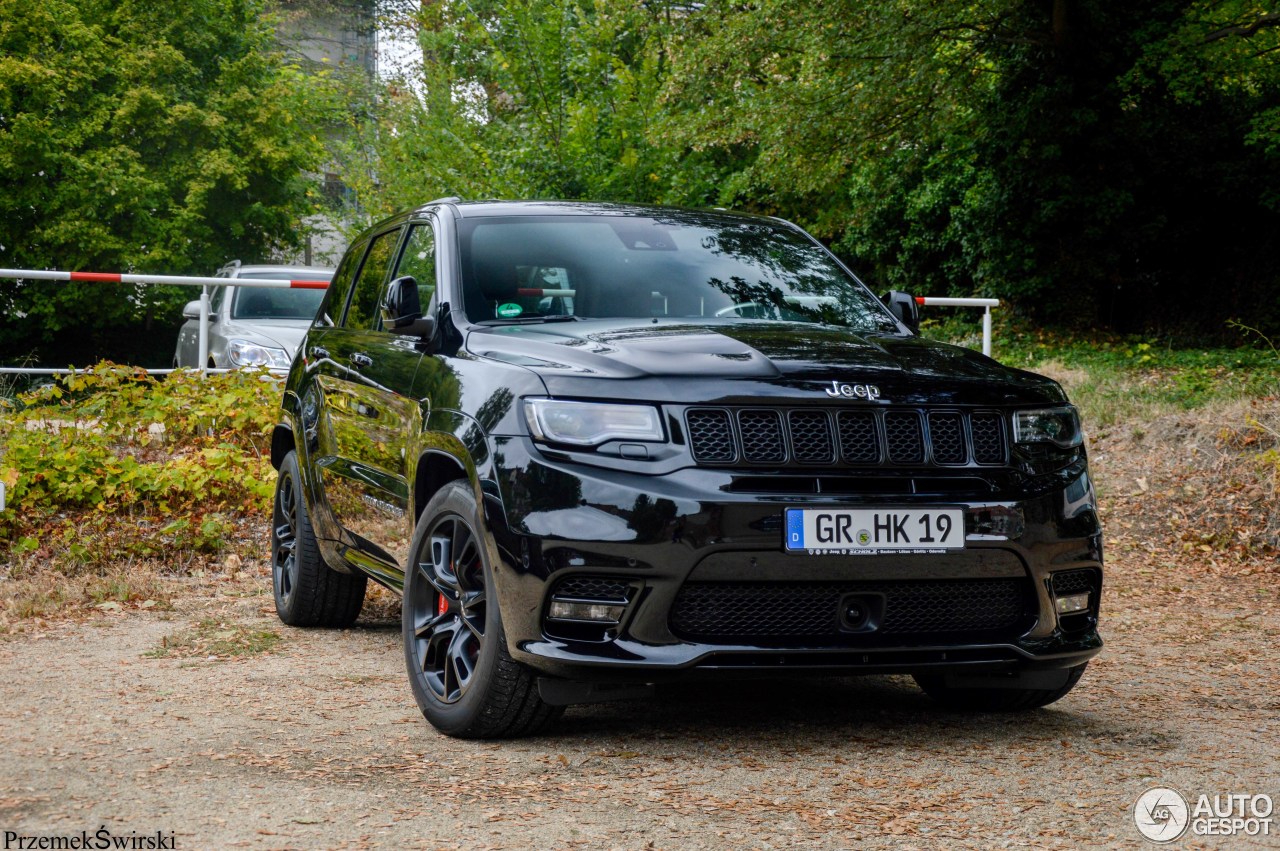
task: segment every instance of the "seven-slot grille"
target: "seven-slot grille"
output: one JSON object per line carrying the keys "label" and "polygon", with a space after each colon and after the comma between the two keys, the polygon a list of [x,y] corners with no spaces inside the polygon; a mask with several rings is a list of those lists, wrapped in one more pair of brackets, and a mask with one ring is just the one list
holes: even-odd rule
{"label": "seven-slot grille", "polygon": [[950,410],[885,409],[865,410],[742,408],[690,408],[685,416],[693,457],[699,464],[797,465],[908,466],[996,466],[1006,464],[1008,451],[1004,417],[998,412],[966,412]]}

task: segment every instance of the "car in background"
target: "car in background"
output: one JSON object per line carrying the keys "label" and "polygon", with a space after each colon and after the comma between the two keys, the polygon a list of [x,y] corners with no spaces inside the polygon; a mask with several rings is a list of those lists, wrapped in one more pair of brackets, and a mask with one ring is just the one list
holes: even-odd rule
{"label": "car in background", "polygon": [[[266,367],[283,371],[287,369],[300,342],[314,319],[326,291],[322,289],[271,289],[243,287],[229,283],[213,290],[210,295],[207,366],[214,368]],[[334,269],[321,267],[272,265],[244,265],[236,260],[218,270],[216,276],[233,280],[274,279],[329,281],[334,273]],[[198,299],[188,303],[182,312],[186,321],[180,329],[174,359],[174,367],[201,368],[199,352],[200,303]]]}

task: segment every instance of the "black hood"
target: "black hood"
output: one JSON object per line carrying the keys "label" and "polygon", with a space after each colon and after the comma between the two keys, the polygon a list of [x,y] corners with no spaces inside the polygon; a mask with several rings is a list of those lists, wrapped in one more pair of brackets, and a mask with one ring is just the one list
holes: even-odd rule
{"label": "black hood", "polygon": [[472,330],[466,348],[476,356],[527,367],[541,376],[552,396],[617,398],[665,402],[739,402],[783,396],[797,402],[797,390],[813,402],[851,402],[848,398],[833,399],[824,392],[835,383],[875,385],[882,403],[983,405],[1052,404],[1066,399],[1058,385],[1045,377],[1006,367],[975,351],[913,337],[878,334],[861,335],[846,329],[799,323],[732,320],[692,323],[614,319],[499,326]]}

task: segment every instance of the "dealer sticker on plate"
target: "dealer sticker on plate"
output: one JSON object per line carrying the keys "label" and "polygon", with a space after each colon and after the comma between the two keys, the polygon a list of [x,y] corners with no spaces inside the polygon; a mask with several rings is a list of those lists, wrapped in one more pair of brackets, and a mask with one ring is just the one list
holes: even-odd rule
{"label": "dealer sticker on plate", "polygon": [[963,548],[965,539],[963,510],[958,508],[876,508],[872,509],[786,509],[785,514],[785,546],[787,551],[798,552],[855,555],[889,553],[939,553]]}

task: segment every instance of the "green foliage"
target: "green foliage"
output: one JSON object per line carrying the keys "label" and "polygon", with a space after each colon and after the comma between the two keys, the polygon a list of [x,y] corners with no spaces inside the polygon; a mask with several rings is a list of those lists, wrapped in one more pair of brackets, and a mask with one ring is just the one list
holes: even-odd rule
{"label": "green foliage", "polygon": [[1218,329],[1227,316],[1248,316],[1270,329],[1280,324],[1274,256],[1280,227],[1279,182],[1280,27],[1255,4],[1238,0],[1120,4],[1092,0],[1027,3],[997,0],[962,4],[756,1],[748,7],[714,1],[690,20],[669,91],[679,138],[690,144],[750,150],[744,164],[725,185],[722,201],[796,218],[833,242],[881,285],[937,294],[997,294],[1038,319],[1135,331],[1154,326],[1170,331]]}
{"label": "green foliage", "polygon": [[438,196],[583,198],[735,207],[795,219],[832,245],[881,290],[893,287],[921,293],[998,295],[1040,322],[1166,334],[1222,333],[1224,319],[1243,316],[1268,333],[1280,326],[1280,273],[1272,259],[1280,245],[1280,19],[1247,0],[1169,0],[1139,5],[1087,0],[986,0],[961,4],[782,1],[617,4],[599,0],[482,1],[429,3],[407,20],[426,52],[421,73],[367,96],[371,117],[354,111],[345,173],[373,212],[385,212]]}
{"label": "green foliage", "polygon": [[667,0],[641,4],[563,0],[488,0],[469,3],[427,3],[400,23],[418,36],[426,58],[417,72],[364,99],[378,102],[373,116],[352,112],[349,143],[344,149],[345,178],[372,213],[385,213],[441,196],[618,200],[699,204],[715,199],[724,171],[719,154],[700,153],[662,138],[662,96],[680,6]]}
{"label": "green foliage", "polygon": [[122,557],[178,556],[221,551],[233,530],[235,518],[243,514],[263,516],[268,508],[275,476],[269,464],[269,441],[278,403],[279,384],[252,372],[201,378],[197,373],[177,373],[159,382],[138,371],[103,363],[87,374],[72,377],[20,397],[25,407],[0,419],[0,477],[8,487],[6,510],[0,514],[0,545],[11,564],[49,561],[72,571],[81,566],[102,566]]}
{"label": "green foliage", "polygon": [[[264,259],[298,241],[300,217],[314,208],[303,170],[316,170],[324,148],[311,125],[318,112],[301,71],[283,62],[261,0],[197,0],[176,4],[107,0],[0,0],[0,247],[0,266],[207,274],[230,258]],[[191,295],[174,289],[0,281],[0,348],[6,362],[40,347],[45,356],[95,348],[111,340],[127,345],[155,324],[176,329],[180,307]]]}

